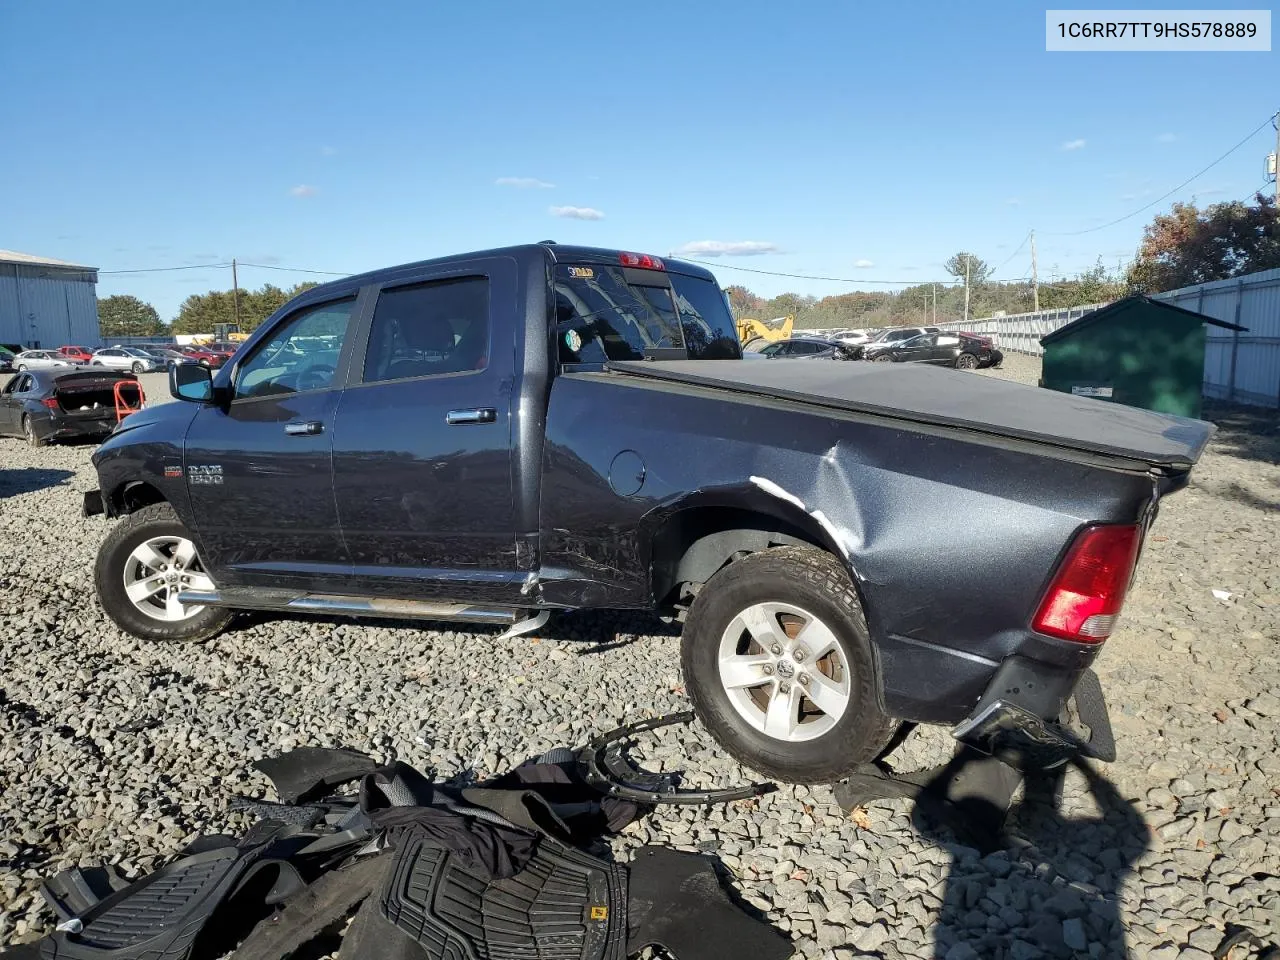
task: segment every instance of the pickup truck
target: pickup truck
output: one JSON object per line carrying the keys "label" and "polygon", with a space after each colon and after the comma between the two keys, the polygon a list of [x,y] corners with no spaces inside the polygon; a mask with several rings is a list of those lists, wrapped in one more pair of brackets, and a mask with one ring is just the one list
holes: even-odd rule
{"label": "pickup truck", "polygon": [[514,634],[538,628],[554,610],[643,609],[683,623],[682,664],[688,696],[713,737],[743,762],[781,781],[831,782],[878,755],[905,721],[950,725],[957,738],[1032,766],[1062,763],[1083,741],[1059,720],[1114,624],[1160,498],[1184,486],[1213,428],[1207,424],[924,365],[744,361],[724,293],[705,269],[656,257],[547,242],[407,264],[329,283],[302,293],[265,322],[219,372],[192,364],[170,368],[170,390],[179,400],[130,415],[94,455],[100,488],[85,494],[84,512],[122,519],[104,538],[94,573],[102,609],[126,632],[154,641],[203,640],[223,629],[238,609],[498,623]]}

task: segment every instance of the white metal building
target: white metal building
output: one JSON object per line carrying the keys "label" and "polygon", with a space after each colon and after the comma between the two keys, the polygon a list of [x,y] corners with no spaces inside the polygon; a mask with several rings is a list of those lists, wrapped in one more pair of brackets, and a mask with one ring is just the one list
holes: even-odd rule
{"label": "white metal building", "polygon": [[101,344],[96,294],[97,268],[0,249],[0,343],[49,349],[65,345],[96,347]]}

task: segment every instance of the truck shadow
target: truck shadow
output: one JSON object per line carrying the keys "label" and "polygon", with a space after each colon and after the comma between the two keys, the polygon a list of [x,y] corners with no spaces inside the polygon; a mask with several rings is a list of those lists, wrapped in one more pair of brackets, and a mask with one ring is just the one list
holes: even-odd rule
{"label": "truck shadow", "polygon": [[64,484],[75,475],[72,471],[60,469],[32,468],[0,469],[0,498],[4,498],[42,490]]}
{"label": "truck shadow", "polygon": [[[1062,811],[1066,767],[1027,778],[1023,800],[1010,811],[1007,827],[994,832],[964,830],[964,824],[999,823],[999,811],[971,807],[945,821],[938,803],[916,803],[912,822],[926,838],[954,852],[943,895],[934,957],[1070,958],[1083,957],[1128,958],[1134,956],[1127,944],[1119,910],[1123,884],[1148,846],[1150,833],[1141,813],[1087,762],[1075,762],[1098,811],[1097,817],[1069,818]],[[949,767],[926,787],[926,796],[939,797],[955,771]]]}
{"label": "truck shadow", "polygon": [[1269,464],[1280,462],[1280,421],[1274,409],[1245,406],[1218,401],[1205,401],[1202,417],[1218,426],[1217,432],[1210,442],[1210,449],[1235,458],[1260,461]]}

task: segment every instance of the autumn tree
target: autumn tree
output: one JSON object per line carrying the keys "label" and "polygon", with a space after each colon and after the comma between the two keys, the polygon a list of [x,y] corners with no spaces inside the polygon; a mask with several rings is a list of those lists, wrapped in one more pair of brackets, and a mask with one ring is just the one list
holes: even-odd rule
{"label": "autumn tree", "polygon": [[984,260],[969,252],[961,251],[951,257],[943,265],[946,272],[961,282],[968,282],[971,286],[979,284],[985,281],[993,271],[992,267]]}
{"label": "autumn tree", "polygon": [[[181,305],[172,326],[173,332],[187,334],[212,333],[216,323],[236,323],[235,291],[227,290],[190,295]],[[277,310],[295,296],[318,285],[313,282],[304,282],[287,290],[268,284],[255,291],[240,289],[239,294],[239,324],[242,332],[251,332]]]}
{"label": "autumn tree", "polygon": [[1193,204],[1175,204],[1169,213],[1157,215],[1145,229],[1137,259],[1129,271],[1127,279],[1131,292],[1155,293],[1280,267],[1280,215],[1273,200],[1259,193],[1252,204],[1240,200],[1215,204],[1202,211]]}

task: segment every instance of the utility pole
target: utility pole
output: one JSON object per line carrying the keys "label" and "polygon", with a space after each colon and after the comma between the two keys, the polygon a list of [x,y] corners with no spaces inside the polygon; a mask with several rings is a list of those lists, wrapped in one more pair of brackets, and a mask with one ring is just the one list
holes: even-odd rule
{"label": "utility pole", "polygon": [[970,290],[970,281],[971,255],[966,254],[965,296],[964,309],[964,322],[967,329],[969,318]]}
{"label": "utility pole", "polygon": [[1032,268],[1033,310],[1038,313],[1040,309],[1039,303],[1037,257],[1035,242],[1034,229],[1030,233],[1031,262]]}
{"label": "utility pole", "polygon": [[936,283],[931,284],[932,290],[932,324],[937,325],[936,298]]}
{"label": "utility pole", "polygon": [[239,292],[237,274],[237,264],[234,257],[232,262],[233,280],[233,289],[234,321],[239,332],[240,316],[240,309]]}
{"label": "utility pole", "polygon": [[1275,179],[1275,203],[1280,207],[1280,110],[1273,118],[1273,124],[1277,130],[1275,152],[1271,159],[1272,172]]}

